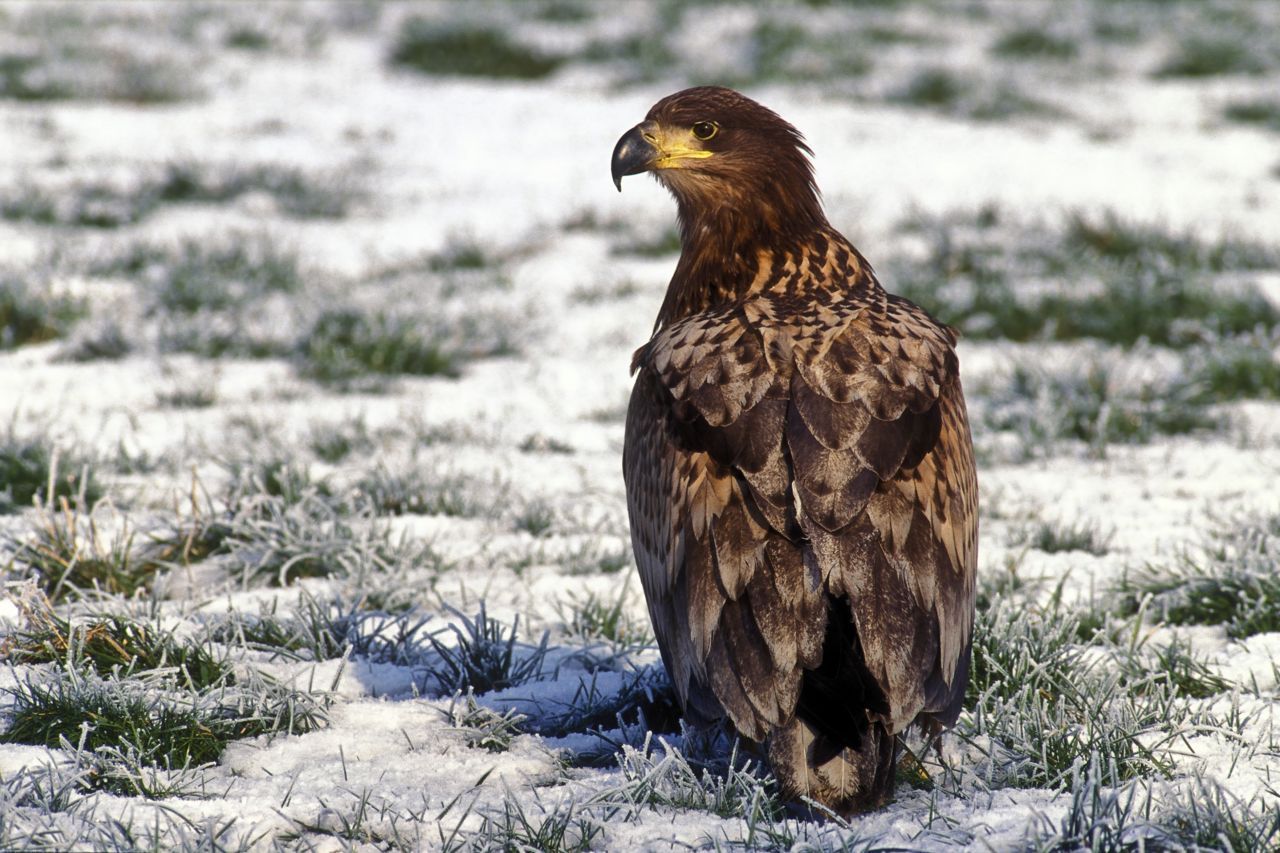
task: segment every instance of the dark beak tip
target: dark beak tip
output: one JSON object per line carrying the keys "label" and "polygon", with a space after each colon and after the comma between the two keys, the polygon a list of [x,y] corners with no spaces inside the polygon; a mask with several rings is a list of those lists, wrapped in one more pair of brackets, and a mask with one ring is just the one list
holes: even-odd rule
{"label": "dark beak tip", "polygon": [[615,146],[611,160],[611,174],[616,188],[620,191],[623,176],[636,174],[649,170],[655,151],[654,147],[644,138],[639,125],[629,131],[620,138]]}

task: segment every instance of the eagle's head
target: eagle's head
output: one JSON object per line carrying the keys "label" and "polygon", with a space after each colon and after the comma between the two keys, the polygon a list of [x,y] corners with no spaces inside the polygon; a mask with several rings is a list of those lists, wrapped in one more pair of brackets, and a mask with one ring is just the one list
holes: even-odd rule
{"label": "eagle's head", "polygon": [[677,92],[656,102],[643,121],[624,134],[613,149],[612,176],[620,191],[622,177],[648,171],[673,193],[680,207],[682,222],[719,212],[734,218],[740,226],[785,230],[810,230],[824,221],[809,159],[812,153],[799,132],[773,111],[735,91],[720,87],[696,87]]}

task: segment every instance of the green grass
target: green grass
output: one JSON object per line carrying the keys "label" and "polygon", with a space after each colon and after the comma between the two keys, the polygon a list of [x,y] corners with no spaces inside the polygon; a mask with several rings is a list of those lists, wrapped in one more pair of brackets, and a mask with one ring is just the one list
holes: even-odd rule
{"label": "green grass", "polygon": [[988,754],[987,774],[990,785],[1073,790],[1073,778],[1080,768],[1093,761],[1104,769],[1108,786],[1139,778],[1162,778],[1173,772],[1173,745],[1180,717],[1173,710],[1178,696],[1150,674],[1138,681],[1087,656],[1079,643],[1078,616],[1058,608],[1034,608],[1023,602],[1002,601],[988,611],[980,611],[975,628],[972,674],[965,701],[971,712],[956,731],[963,739]]}
{"label": "green grass", "polygon": [[223,42],[229,47],[239,50],[256,52],[268,50],[272,45],[272,39],[270,35],[257,27],[247,23],[241,23],[233,26],[224,34]]}
{"label": "green grass", "polygon": [[78,453],[58,448],[50,442],[33,436],[19,435],[12,424],[0,437],[0,513],[10,513],[29,508],[37,503],[47,505],[64,499],[75,507],[87,509],[100,500],[104,492],[94,473],[92,465]]}
{"label": "green grass", "polygon": [[1208,400],[1223,402],[1245,399],[1280,399],[1280,362],[1275,354],[1278,346],[1273,336],[1254,335],[1210,343],[1189,352],[1186,361],[1186,372],[1190,380]]}
{"label": "green grass", "polygon": [[500,808],[484,813],[479,828],[460,837],[450,836],[449,843],[440,848],[451,853],[460,853],[465,850],[542,851],[546,853],[579,853],[599,849],[599,843],[605,834],[605,826],[585,809],[571,802],[560,804],[550,809],[539,806],[539,812],[531,814],[522,804],[506,798]]}
{"label": "green grass", "polygon": [[1156,379],[1137,382],[1123,380],[1112,365],[1097,359],[1087,362],[1075,362],[1053,372],[1038,365],[1019,364],[1005,383],[986,392],[983,421],[989,430],[1012,432],[1019,440],[1023,455],[1029,458],[1053,451],[1061,441],[1082,441],[1094,455],[1104,455],[1109,444],[1146,444],[1160,436],[1213,432],[1223,427],[1225,418],[1211,410],[1211,401],[1199,387],[1180,378]]}
{"label": "green grass", "polygon": [[173,409],[195,409],[210,408],[218,402],[217,388],[213,382],[206,379],[200,379],[189,385],[176,385],[157,392],[155,398],[157,407]]}
{"label": "green grass", "polygon": [[1149,565],[1124,575],[1116,590],[1122,602],[1122,613],[1133,614],[1142,612],[1154,619],[1176,625],[1222,625],[1228,637],[1239,639],[1262,633],[1280,631],[1280,576],[1274,571],[1280,556],[1280,516],[1257,515],[1221,521],[1201,547],[1184,552],[1170,563]]}
{"label": "green grass", "polygon": [[1223,117],[1228,121],[1260,127],[1274,131],[1280,131],[1280,99],[1272,98],[1236,99],[1223,107]]}
{"label": "green grass", "polygon": [[1223,75],[1260,74],[1268,70],[1269,62],[1243,34],[1196,34],[1185,37],[1154,71],[1154,76],[1158,78],[1198,78]]}
{"label": "green grass", "polygon": [[1034,26],[1025,26],[1012,29],[1004,33],[992,46],[992,53],[1004,57],[1064,60],[1075,58],[1079,52],[1079,46],[1075,41]]}
{"label": "green grass", "polygon": [[454,237],[449,240],[443,248],[429,257],[426,267],[434,272],[446,272],[460,270],[480,270],[496,265],[501,259],[492,256],[490,249],[472,237]]}
{"label": "green grass", "polygon": [[1081,520],[1075,522],[1061,521],[1040,521],[1015,533],[1010,544],[1029,546],[1045,553],[1057,553],[1077,551],[1100,557],[1110,552],[1110,541],[1114,534],[1114,529],[1105,533],[1096,522]]}
{"label": "green grass", "polygon": [[571,594],[568,599],[558,604],[557,609],[567,634],[590,641],[605,641],[620,647],[639,646],[653,643],[654,639],[648,622],[634,620],[628,611],[629,585],[624,583],[618,595],[613,597],[599,595],[593,592],[580,595]]}
{"label": "green grass", "polygon": [[972,84],[946,69],[940,68],[928,68],[916,72],[905,85],[889,98],[893,102],[916,106],[937,108],[957,106]]}
{"label": "green grass", "polygon": [[570,444],[553,436],[547,436],[540,433],[532,433],[523,438],[518,447],[521,452],[566,455],[571,455],[575,453],[575,448]]}
{"label": "green grass", "polygon": [[438,515],[461,518],[489,516],[501,502],[506,490],[500,483],[490,483],[465,474],[433,469],[411,464],[394,470],[380,464],[357,481],[357,489],[362,499],[374,513],[381,515]]}
{"label": "green grass", "polygon": [[0,351],[55,339],[63,336],[74,322],[84,314],[85,307],[80,301],[52,293],[49,280],[42,277],[38,282],[35,276],[27,277],[9,270],[0,274]]}
{"label": "green grass", "polygon": [[262,496],[248,502],[232,521],[226,545],[230,554],[229,569],[247,585],[269,584],[275,586],[286,586],[301,578],[336,577],[356,581],[417,565],[431,566],[437,563],[429,548],[412,546],[406,539],[394,540],[385,528],[361,521],[358,527],[350,523],[324,498],[314,493],[308,493],[291,502],[281,498]]}
{"label": "green grass", "polygon": [[761,821],[778,822],[785,816],[786,810],[772,778],[759,770],[753,762],[740,759],[735,747],[722,768],[696,767],[678,750],[664,744],[661,756],[648,742],[642,750],[625,747],[617,759],[623,782],[603,796],[606,801],[635,808],[655,808],[702,812],[724,818],[742,818],[750,823]]}
{"label": "green grass", "polygon": [[296,292],[303,284],[300,255],[266,236],[230,235],[214,239],[184,238],[175,244],[135,242],[119,255],[92,266],[93,274],[120,276],[140,281],[147,292],[151,310],[176,315],[223,311],[240,307],[267,294]]}
{"label": "green grass", "polygon": [[340,385],[355,383],[371,374],[376,376],[403,375],[456,377],[461,373],[462,354],[436,339],[416,320],[379,313],[366,313],[351,309],[333,309],[322,314],[299,342],[297,357],[300,374],[320,382]]}
{"label": "green grass", "polygon": [[457,26],[419,17],[411,17],[402,24],[389,55],[391,63],[429,74],[441,75],[534,80],[545,78],[557,69],[563,61],[560,57],[547,55],[513,41],[502,30],[476,26]]}
{"label": "green grass", "polygon": [[1015,84],[1009,81],[992,82],[940,67],[918,69],[902,86],[886,94],[888,102],[912,107],[930,109],[949,115],[980,121],[1001,121],[1020,116],[1051,116],[1060,114],[1061,110],[1048,103],[1026,94]]}
{"label": "green grass", "polygon": [[22,101],[98,100],[140,104],[162,104],[180,102],[198,97],[202,93],[190,66],[168,58],[147,58],[89,43],[81,44],[45,44],[38,50],[24,53],[12,52],[0,54],[0,98]]}
{"label": "green grass", "polygon": [[527,502],[514,516],[513,523],[516,530],[525,532],[536,538],[548,535],[555,526],[557,515],[553,506],[545,500],[535,499]]}
{"label": "green grass", "polygon": [[[1070,683],[1082,677],[1088,667],[1078,642],[1078,615],[1062,608],[1026,608],[1020,597],[1016,604],[1011,596],[1002,596],[981,611],[975,624],[970,679],[966,692],[966,706],[973,707],[985,698],[1006,700],[1017,696],[1027,684],[1037,679],[1050,684]],[[1027,612],[1017,613],[1021,606]]]}
{"label": "green grass", "polygon": [[39,510],[35,524],[22,539],[13,539],[13,560],[25,576],[34,578],[45,594],[55,601],[92,595],[130,595],[150,589],[155,577],[165,565],[134,548],[134,534],[126,526],[108,534],[93,512],[81,508],[84,502],[73,505],[64,498],[55,503],[48,502]]}
{"label": "green grass", "polygon": [[1280,811],[1261,794],[1248,802],[1232,794],[1215,781],[1206,778],[1198,780],[1162,802],[1157,812],[1159,826],[1187,849],[1206,850],[1250,851],[1274,850],[1280,847]]}
{"label": "green grass", "polygon": [[795,24],[766,18],[755,25],[742,52],[745,59],[742,68],[720,83],[743,88],[767,82],[810,83],[828,84],[865,75],[872,69],[872,54],[858,47],[844,32],[828,33],[815,33]]}
{"label": "green grass", "polygon": [[[601,657],[584,650],[574,656],[592,675],[591,680],[581,679],[571,697],[540,702],[538,716],[530,721],[529,728],[545,737],[562,737],[577,733],[601,732],[620,727],[625,743],[635,742],[637,733],[642,743],[645,732],[671,733],[683,731],[681,723],[682,713],[662,666],[629,667],[625,655],[618,654],[616,649],[608,649]],[[596,749],[589,749],[574,759],[577,763],[598,766],[616,765],[617,741],[613,749],[603,755]],[[609,677],[623,666],[621,687],[615,679]]]}
{"label": "green grass", "polygon": [[546,634],[538,646],[521,649],[521,654],[517,654],[518,618],[509,628],[499,621],[488,617],[483,601],[474,619],[450,608],[453,615],[462,624],[451,623],[448,628],[455,638],[455,644],[446,644],[434,636],[428,637],[437,656],[431,667],[432,674],[444,694],[469,693],[481,694],[514,686],[538,679],[542,674],[547,644]]}
{"label": "green grass", "polygon": [[678,254],[681,248],[680,235],[676,228],[669,227],[656,234],[648,235],[633,235],[612,245],[613,254],[635,256],[645,258],[655,258]]}
{"label": "green grass", "polygon": [[108,319],[101,321],[92,321],[82,324],[71,337],[65,350],[61,353],[60,358],[73,362],[82,363],[97,361],[112,361],[121,359],[132,352],[134,347],[127,334],[116,321]]}
{"label": "green grass", "polygon": [[10,726],[0,737],[5,743],[19,743],[57,747],[64,741],[75,747],[83,736],[86,749],[95,751],[110,747],[126,747],[137,751],[144,763],[173,768],[209,763],[220,757],[227,741],[215,732],[212,720],[191,710],[161,701],[151,702],[139,696],[125,694],[108,683],[74,679],[58,679],[44,682],[27,681],[10,690],[14,703]]}
{"label": "green grass", "polygon": [[278,615],[275,601],[256,616],[233,612],[210,628],[210,637],[216,641],[235,645],[276,658],[298,661],[323,661],[349,656],[398,666],[417,667],[426,663],[431,656],[427,634],[430,617],[421,615],[412,608],[394,614],[374,606],[368,588],[354,590],[359,597],[353,601],[344,598],[318,599],[304,592],[299,595],[298,605],[290,615]]}
{"label": "green grass", "polygon": [[1167,685],[1179,695],[1194,699],[1206,699],[1231,690],[1234,686],[1232,682],[1214,673],[1203,659],[1195,656],[1190,641],[1175,639],[1168,643],[1151,648],[1141,647],[1129,650],[1121,658],[1120,667],[1133,683],[1150,687]]}
{"label": "green grass", "polygon": [[209,636],[214,641],[268,654],[274,659],[280,657],[291,659],[329,660],[342,656],[346,647],[327,624],[314,633],[309,632],[301,619],[277,616],[274,601],[269,611],[256,615],[233,613],[211,626]]}
{"label": "green grass", "polygon": [[252,192],[269,195],[283,214],[300,219],[335,219],[344,217],[365,194],[352,172],[312,173],[285,164],[223,164],[176,160],[124,182],[92,179],[61,187],[49,187],[34,183],[22,183],[0,194],[0,218],[44,224],[112,229],[139,223],[167,205],[186,203],[228,203]]}
{"label": "green grass", "polygon": [[268,234],[242,234],[235,231],[208,238],[184,237],[171,243],[137,239],[120,250],[89,265],[89,275],[123,278],[134,282],[140,291],[142,310],[153,325],[155,346],[162,352],[189,352],[213,359],[228,355],[255,358],[287,356],[295,349],[296,315],[304,312],[299,300],[285,300],[281,297],[300,293],[309,280],[298,252]]}
{"label": "green grass", "polygon": [[1195,272],[1219,272],[1273,269],[1280,267],[1280,250],[1275,246],[1229,235],[1207,240],[1188,232],[1177,232],[1160,225],[1127,220],[1110,211],[1097,218],[1077,213],[1068,218],[1061,245],[1068,263],[1075,252],[1088,252],[1099,258],[1116,263],[1133,262],[1152,267]]}
{"label": "green grass", "polygon": [[[996,210],[989,219],[975,221],[955,215],[937,220],[910,223],[910,229],[927,237],[927,249],[924,257],[890,259],[885,278],[887,288],[915,301],[970,337],[1019,341],[1092,339],[1128,346],[1143,340],[1164,346],[1187,347],[1215,336],[1227,337],[1280,327],[1280,310],[1251,285],[1224,286],[1216,279],[1221,274],[1280,269],[1280,249],[1229,235],[1210,240],[1158,226],[1131,222],[1109,213],[1097,218],[1074,214],[1059,228],[1006,226]],[[1048,286],[1030,290],[1029,283],[1042,283]]]}
{"label": "green grass", "polygon": [[[310,694],[290,689],[253,672],[233,688],[225,684],[180,695],[160,693],[144,695],[137,684],[117,679],[102,680],[93,675],[67,674],[42,680],[27,678],[7,690],[14,700],[8,727],[0,737],[2,742],[76,748],[83,742],[84,750],[119,765],[161,768],[176,771],[217,761],[232,740],[278,734],[302,734],[323,726],[327,720],[321,703]],[[138,778],[107,772],[88,786],[125,794],[146,794],[128,783]]]}
{"label": "green grass", "polygon": [[464,697],[460,695],[454,697],[445,715],[451,726],[462,731],[466,745],[495,753],[507,752],[516,738],[523,734],[521,724],[528,718],[512,709],[500,712],[477,703],[473,695],[469,694]]}
{"label": "green grass", "polygon": [[316,499],[323,501],[333,497],[328,479],[314,477],[311,466],[296,460],[281,449],[257,454],[247,459],[233,459],[225,463],[232,478],[233,484],[230,502],[251,512],[255,511],[254,502],[264,496],[287,507],[306,501]]}
{"label": "green grass", "polygon": [[350,172],[312,173],[291,165],[266,163],[252,165],[175,162],[169,164],[152,180],[150,190],[159,203],[219,203],[231,201],[249,193],[264,193],[272,198],[283,214],[300,219],[341,219],[365,195],[356,176]]}
{"label": "green grass", "polygon": [[315,423],[311,425],[307,441],[310,448],[321,460],[332,464],[340,462],[354,453],[368,454],[376,448],[375,440],[362,416],[353,416],[341,421]]}
{"label": "green grass", "polygon": [[158,671],[172,671],[171,679],[181,688],[201,690],[232,681],[231,667],[205,645],[188,641],[180,642],[168,630],[123,616],[108,615],[71,622],[59,616],[50,608],[28,615],[25,627],[9,635],[5,647],[10,661],[16,664],[58,663],[69,670],[91,669],[101,676],[116,674],[125,677]]}

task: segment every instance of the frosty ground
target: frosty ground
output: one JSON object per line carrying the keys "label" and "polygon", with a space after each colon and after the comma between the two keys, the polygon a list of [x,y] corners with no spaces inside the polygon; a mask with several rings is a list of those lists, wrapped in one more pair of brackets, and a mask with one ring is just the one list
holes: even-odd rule
{"label": "frosty ground", "polygon": [[[1280,654],[1280,85],[1280,8],[1243,2],[774,4],[585,3],[553,1],[503,4],[0,4],[0,561],[7,581],[0,609],[0,848],[700,849],[1273,849],[1280,844],[1280,747],[1274,717]],[[682,732],[652,639],[627,539],[620,455],[630,353],[646,340],[677,253],[672,200],[645,178],[614,192],[607,169],[612,143],[668,91],[708,81],[733,85],[781,112],[808,136],[830,219],[868,256],[885,283],[958,328],[982,486],[979,617],[968,708],[936,756],[912,738],[893,806],[843,822],[787,810],[747,750]]]}

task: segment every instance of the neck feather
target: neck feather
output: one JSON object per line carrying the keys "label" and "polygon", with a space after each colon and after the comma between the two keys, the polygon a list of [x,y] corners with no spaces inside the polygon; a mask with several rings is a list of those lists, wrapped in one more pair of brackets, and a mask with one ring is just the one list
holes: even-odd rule
{"label": "neck feather", "polygon": [[723,188],[667,182],[677,202],[682,252],[656,323],[661,326],[716,305],[732,302],[746,296],[764,261],[803,251],[816,235],[830,230],[817,195],[809,180],[797,181],[800,190],[789,195],[778,190],[779,186],[796,186],[775,179],[756,187],[746,186],[714,197],[711,191]]}

